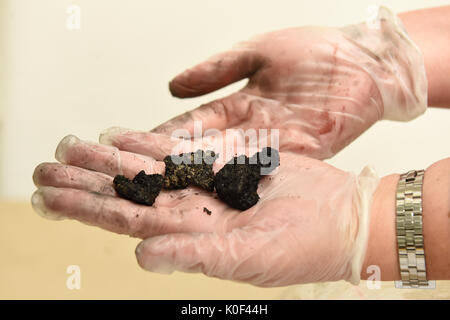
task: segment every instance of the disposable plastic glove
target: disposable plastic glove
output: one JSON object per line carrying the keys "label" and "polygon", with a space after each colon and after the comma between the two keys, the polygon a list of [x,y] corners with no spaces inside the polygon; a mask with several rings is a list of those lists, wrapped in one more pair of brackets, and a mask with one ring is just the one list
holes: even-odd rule
{"label": "disposable plastic glove", "polygon": [[[345,279],[354,283],[358,283],[364,255],[369,221],[369,203],[378,181],[376,176],[367,168],[359,176],[339,170],[321,161],[294,154],[280,153],[280,166],[274,175],[263,176],[258,189],[260,201],[248,210],[242,212],[229,207],[212,193],[193,187],[181,190],[163,190],[152,207],[136,204],[118,197],[112,187],[113,176],[120,173],[132,178],[142,168],[148,173],[163,173],[165,164],[157,159],[170,150],[165,150],[168,136],[148,133],[153,140],[148,150],[139,154],[122,151],[115,147],[82,141],[73,136],[66,137],[57,148],[56,157],[62,163],[45,163],[37,166],[33,178],[39,189],[32,197],[33,208],[43,216],[54,219],[71,218],[115,232],[145,239],[135,250],[139,264],[147,270],[163,272],[181,271],[188,272],[202,272],[209,276],[245,282],[260,286],[280,286],[302,283]],[[204,207],[211,211],[210,215],[204,212]],[[214,170],[218,170],[221,165],[215,165]]]}
{"label": "disposable plastic glove", "polygon": [[229,128],[280,128],[280,150],[297,152],[319,159],[330,158],[360,135],[378,120],[385,119],[406,121],[414,118],[426,111],[427,95],[427,83],[423,58],[415,44],[409,39],[398,18],[385,8],[381,7],[376,18],[368,22],[342,28],[306,27],[288,29],[257,36],[247,42],[239,43],[231,50],[217,55],[175,77],[170,83],[170,89],[173,95],[182,98],[203,95],[245,78],[250,79],[243,89],[224,98],[213,101],[173,119],[155,128],[153,132],[169,134],[176,129],[185,128],[193,132],[195,120],[202,121],[202,129],[215,128],[222,130]]}

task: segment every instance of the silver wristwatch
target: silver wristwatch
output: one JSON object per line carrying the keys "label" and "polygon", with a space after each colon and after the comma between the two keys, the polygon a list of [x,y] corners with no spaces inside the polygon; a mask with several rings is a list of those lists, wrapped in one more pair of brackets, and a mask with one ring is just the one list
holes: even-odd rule
{"label": "silver wristwatch", "polygon": [[422,221],[422,188],[424,176],[424,170],[412,170],[400,176],[397,188],[396,201],[396,226],[398,250],[401,277],[401,281],[396,281],[396,288],[428,288],[435,287],[435,281],[427,281],[423,234]]}

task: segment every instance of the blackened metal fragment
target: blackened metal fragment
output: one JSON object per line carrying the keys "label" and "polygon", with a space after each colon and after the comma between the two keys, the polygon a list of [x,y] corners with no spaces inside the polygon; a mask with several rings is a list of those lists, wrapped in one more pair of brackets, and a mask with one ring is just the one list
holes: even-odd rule
{"label": "blackened metal fragment", "polygon": [[154,174],[148,175],[142,170],[131,180],[122,175],[118,175],[114,178],[113,183],[114,187],[116,191],[120,196],[133,202],[150,206],[154,203],[157,196],[162,188],[163,182],[163,176],[159,174]]}
{"label": "blackened metal fragment", "polygon": [[165,157],[164,160],[165,165],[164,188],[169,189],[181,189],[185,188],[189,185],[193,185],[198,186],[208,191],[214,191],[214,180],[213,163],[218,156],[212,151],[197,150],[197,152],[185,153],[178,155],[170,155]]}
{"label": "blackened metal fragment", "polygon": [[262,174],[267,174],[276,168],[279,164],[279,154],[276,149],[268,148],[264,148],[261,152],[257,153],[250,158],[244,155],[235,157],[226,164],[215,176],[215,188],[220,199],[235,209],[244,210],[248,209],[258,202],[259,198],[257,192],[258,184]]}
{"label": "blackened metal fragment", "polygon": [[231,159],[215,176],[215,188],[220,199],[232,207],[241,210],[246,210],[254,205],[259,199],[257,192],[258,183],[260,178],[260,169],[258,164],[249,164],[249,158],[244,155]]}

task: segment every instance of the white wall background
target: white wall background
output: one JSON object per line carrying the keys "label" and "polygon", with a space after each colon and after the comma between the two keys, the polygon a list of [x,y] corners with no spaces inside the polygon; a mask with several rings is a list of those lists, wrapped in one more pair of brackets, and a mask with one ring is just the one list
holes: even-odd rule
{"label": "white wall background", "polygon": [[[179,72],[207,57],[255,34],[286,27],[304,25],[344,25],[365,20],[368,5],[384,3],[397,12],[446,4],[450,1],[426,0],[380,1],[355,0],[347,1],[315,0],[268,1],[208,0],[185,1],[107,0],[0,0],[0,100],[0,196],[28,200],[35,188],[31,178],[35,166],[44,161],[54,161],[54,151],[58,143],[65,135],[72,133],[83,139],[96,141],[100,132],[105,128],[116,125],[142,130],[148,130],[171,117],[215,98],[231,93],[242,86],[241,82],[209,95],[189,100],[181,100],[171,97],[167,88],[168,81]],[[450,155],[450,110],[429,109],[423,117],[409,123],[381,122],[329,162],[347,170],[358,171],[367,163],[373,164],[380,174],[423,168],[438,160]],[[81,29],[71,31],[66,28],[67,7],[72,4],[81,7]]]}

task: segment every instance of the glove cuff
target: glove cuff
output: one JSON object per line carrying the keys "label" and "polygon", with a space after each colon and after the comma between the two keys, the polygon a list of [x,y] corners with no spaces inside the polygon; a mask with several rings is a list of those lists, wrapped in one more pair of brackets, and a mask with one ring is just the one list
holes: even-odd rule
{"label": "glove cuff", "polygon": [[355,50],[351,50],[357,55],[358,66],[365,70],[377,85],[382,99],[384,109],[382,119],[405,121],[411,120],[424,113],[427,108],[427,81],[423,56],[419,48],[408,35],[400,19],[387,8],[380,5],[374,17],[364,23],[344,27],[340,29],[349,42],[353,44]]}
{"label": "glove cuff", "polygon": [[358,213],[358,231],[353,248],[353,254],[351,262],[351,274],[350,278],[346,280],[352,284],[355,285],[359,284],[362,266],[364,262],[369,235],[370,217],[370,211],[373,195],[378,185],[380,179],[372,167],[366,166],[361,172],[357,178],[357,192],[354,201],[355,206]]}

